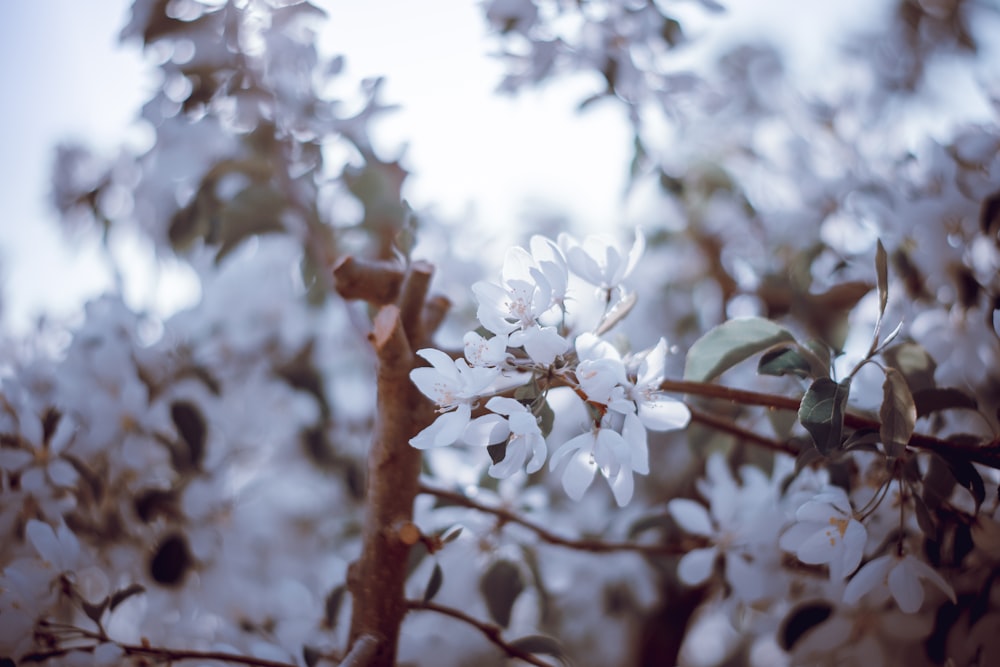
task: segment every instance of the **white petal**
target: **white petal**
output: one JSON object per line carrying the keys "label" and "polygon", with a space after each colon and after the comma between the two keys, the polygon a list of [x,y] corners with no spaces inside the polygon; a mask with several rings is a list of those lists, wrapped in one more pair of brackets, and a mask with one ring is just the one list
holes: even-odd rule
{"label": "white petal", "polygon": [[68,462],[62,459],[57,459],[50,462],[47,467],[47,471],[50,479],[57,487],[68,487],[74,485],[78,477],[76,469]]}
{"label": "white petal", "polygon": [[828,526],[819,530],[804,541],[796,552],[797,558],[805,564],[822,564],[829,563],[837,554],[838,537],[836,529],[832,526]]}
{"label": "white petal", "polygon": [[60,548],[55,532],[49,524],[35,519],[30,519],[27,524],[25,530],[27,538],[38,554],[43,560],[55,565],[59,564],[59,556]]}
{"label": "white petal", "polygon": [[889,554],[872,560],[865,564],[850,580],[844,590],[843,601],[847,604],[855,604],[867,593],[885,584],[886,576],[894,558]]}
{"label": "white petal", "polygon": [[568,455],[578,450],[585,449],[589,455],[594,446],[594,433],[589,431],[576,436],[557,448],[550,458],[549,467],[550,471],[554,470],[562,459]]}
{"label": "white petal", "polygon": [[954,604],[956,600],[955,593],[951,585],[934,569],[928,564],[908,553],[904,558],[911,569],[919,578],[928,580],[949,596],[949,597]]}
{"label": "white petal", "polygon": [[831,518],[839,519],[843,517],[834,507],[827,502],[817,501],[813,499],[806,502],[796,511],[795,516],[798,521],[809,521],[828,525]]}
{"label": "white petal", "polygon": [[645,475],[649,473],[647,438],[646,431],[641,422],[634,414],[627,414],[623,425],[622,436],[629,448],[631,456],[631,468],[636,473]]}
{"label": "white petal", "polygon": [[647,352],[640,365],[637,375],[637,386],[645,388],[655,388],[663,380],[665,372],[667,351],[668,349],[666,340],[661,337],[656,346]]}
{"label": "white petal", "polygon": [[570,458],[563,475],[562,483],[567,495],[574,500],[579,500],[583,495],[592,482],[597,469],[597,465],[588,452],[580,451]]}
{"label": "white petal", "polygon": [[618,474],[609,480],[610,485],[618,507],[623,507],[628,504],[632,497],[634,492],[634,479],[631,471],[626,468],[622,468]]}
{"label": "white petal", "polygon": [[697,585],[706,581],[712,574],[718,550],[714,547],[691,550],[679,560],[677,573],[682,582],[689,585]]}
{"label": "white petal", "polygon": [[463,434],[463,441],[468,444],[476,446],[487,446],[497,444],[507,439],[510,434],[510,430],[506,419],[500,415],[492,414],[472,419]]}
{"label": "white petal", "polygon": [[489,399],[486,404],[486,408],[496,413],[509,416],[518,412],[526,412],[525,406],[515,399],[507,397],[497,396]]}
{"label": "white petal", "polygon": [[435,348],[423,348],[415,353],[429,362],[435,370],[451,378],[458,379],[458,372],[455,366],[455,361],[447,354]]}
{"label": "white petal", "polygon": [[843,571],[845,577],[857,568],[861,561],[867,541],[867,532],[863,524],[853,519],[849,522],[843,537],[844,550],[843,551]]}
{"label": "white petal", "polygon": [[530,474],[539,471],[544,463],[547,450],[545,440],[540,434],[526,436],[532,451],[532,457],[525,470]]}
{"label": "white petal", "polygon": [[779,542],[780,548],[786,551],[793,552],[797,551],[803,542],[817,532],[823,526],[813,522],[798,522],[789,527],[781,536]]}
{"label": "white petal", "polygon": [[522,468],[527,454],[527,445],[524,441],[524,438],[514,438],[508,443],[504,459],[498,463],[492,464],[487,472],[496,479],[505,479],[513,474]]}
{"label": "white petal", "polygon": [[667,508],[673,518],[686,533],[708,537],[716,534],[708,512],[704,506],[692,500],[683,498],[676,498],[668,502]]}
{"label": "white petal", "polygon": [[924,593],[922,585],[914,570],[909,567],[905,561],[901,560],[888,572],[888,583],[889,589],[898,604],[900,610],[906,613],[913,613],[919,610],[924,600]]}
{"label": "white petal", "polygon": [[684,403],[667,397],[658,397],[653,401],[639,401],[638,406],[638,414],[644,425],[651,430],[662,431],[685,428],[690,420],[690,411]]}
{"label": "white petal", "polygon": [[515,332],[511,337],[511,344],[523,346],[530,358],[541,364],[552,364],[556,357],[565,353],[570,348],[567,340],[558,334],[557,330],[553,327],[542,327],[534,326],[519,332]]}

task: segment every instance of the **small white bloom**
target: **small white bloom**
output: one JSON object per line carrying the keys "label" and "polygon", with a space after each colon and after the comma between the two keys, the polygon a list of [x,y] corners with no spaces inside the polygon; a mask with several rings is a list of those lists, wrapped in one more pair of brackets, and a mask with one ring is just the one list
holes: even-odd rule
{"label": "small white bloom", "polygon": [[612,238],[602,235],[594,235],[586,237],[582,244],[569,235],[564,233],[559,235],[558,241],[565,255],[570,270],[587,282],[607,292],[617,288],[636,266],[645,248],[645,237],[637,228],[634,242],[627,255],[623,254]]}
{"label": "small white bloom", "polygon": [[471,419],[472,402],[490,387],[500,376],[500,368],[470,367],[464,359],[453,360],[443,352],[428,347],[416,352],[433,366],[413,369],[410,374],[411,380],[423,394],[435,402],[441,414],[433,423],[410,440],[410,444],[419,449],[448,446],[461,438]]}
{"label": "small white bloom", "polygon": [[507,351],[508,343],[508,336],[504,334],[495,335],[488,340],[474,331],[468,331],[463,338],[465,358],[474,366],[486,367],[503,365],[509,355]]}
{"label": "small white bloom", "polygon": [[902,556],[892,553],[874,559],[865,564],[853,577],[844,589],[843,602],[854,605],[867,593],[883,596],[888,593],[895,599],[901,611],[911,613],[918,611],[922,605],[925,597],[922,580],[929,581],[946,594],[954,604],[956,598],[953,588],[939,573],[924,562],[909,554]]}
{"label": "small white bloom", "polygon": [[808,564],[828,564],[831,580],[841,581],[851,574],[860,564],[867,540],[867,532],[864,526],[853,517],[853,510],[846,493],[838,487],[833,487],[803,504],[796,512],[796,523],[781,536],[780,544],[781,548],[795,553],[798,560]]}
{"label": "small white bloom", "polygon": [[[527,473],[533,473],[540,469],[544,463],[547,449],[535,416],[525,406],[515,399],[504,397],[492,397],[485,407],[497,414],[485,416],[475,420],[476,426],[488,433],[478,444],[489,445],[507,441],[505,459],[490,466],[489,475],[499,479],[505,479],[524,467],[530,453],[531,458],[527,465]],[[503,419],[499,415],[508,417]]]}
{"label": "small white bloom", "polygon": [[598,469],[609,482],[618,505],[623,506],[629,502],[633,491],[632,482],[632,454],[627,443],[620,433],[602,424],[566,442],[554,452],[550,460],[550,470],[554,470],[563,458],[569,458],[563,474],[563,486],[569,496],[575,500],[579,500],[592,482]]}

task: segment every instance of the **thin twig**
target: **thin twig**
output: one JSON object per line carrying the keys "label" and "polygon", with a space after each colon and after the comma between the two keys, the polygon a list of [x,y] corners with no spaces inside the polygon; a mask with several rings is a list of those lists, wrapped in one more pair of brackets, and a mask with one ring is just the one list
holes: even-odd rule
{"label": "thin twig", "polygon": [[475,628],[489,640],[505,652],[509,657],[521,660],[537,667],[551,667],[550,663],[545,662],[539,659],[532,654],[508,643],[501,637],[501,629],[496,625],[483,622],[457,609],[435,603],[416,600],[407,600],[407,605],[410,610],[423,610],[436,612],[461,621]]}
{"label": "thin twig", "polygon": [[607,553],[627,551],[654,556],[666,556],[683,555],[700,545],[691,544],[669,545],[654,545],[631,542],[617,542],[589,539],[573,539],[560,536],[549,531],[545,528],[503,508],[487,506],[456,492],[435,488],[421,484],[420,493],[434,496],[447,502],[497,516],[502,523],[512,523],[520,525],[534,532],[541,540],[554,545],[595,553]]}
{"label": "thin twig", "polygon": [[[294,663],[282,662],[238,654],[216,651],[181,650],[114,642],[128,655],[153,657],[170,662],[189,660],[211,660],[242,664],[254,667],[297,667]],[[72,652],[93,652],[97,645],[88,645],[28,654],[20,658],[20,663],[40,663],[67,655]]]}
{"label": "thin twig", "polygon": [[796,456],[800,452],[794,444],[780,442],[766,437],[739,426],[729,421],[689,407],[692,421],[735,436],[742,440],[749,441],[766,448]]}

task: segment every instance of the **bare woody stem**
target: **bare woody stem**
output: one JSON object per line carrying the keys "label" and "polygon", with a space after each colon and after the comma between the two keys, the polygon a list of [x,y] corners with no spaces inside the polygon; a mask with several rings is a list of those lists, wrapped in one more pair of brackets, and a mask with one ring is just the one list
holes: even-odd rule
{"label": "bare woody stem", "polygon": [[411,610],[421,610],[432,611],[460,621],[475,628],[489,640],[503,650],[509,657],[521,660],[537,667],[551,667],[550,663],[543,662],[532,654],[517,647],[507,642],[502,638],[501,630],[498,626],[480,621],[457,609],[434,603],[414,600],[408,600],[407,604]]}
{"label": "bare woody stem", "polygon": [[[800,403],[799,399],[732,388],[710,383],[672,380],[663,380],[659,388],[664,391],[725,400],[743,405],[753,405],[785,410],[798,411]],[[974,445],[951,442],[919,433],[914,433],[909,440],[909,446],[935,452],[947,458],[957,456],[969,461],[979,463],[995,469],[1000,469],[1000,441],[995,441],[982,445]],[[881,424],[876,420],[853,414],[848,412],[843,419],[846,426],[856,429],[870,429],[878,431]],[[707,425],[709,420],[718,422],[717,428],[725,422],[716,418],[698,419]],[[754,435],[744,431],[745,438]]]}
{"label": "bare woody stem", "polygon": [[436,488],[421,484],[418,491],[422,494],[430,495],[450,503],[494,515],[503,523],[513,523],[529,529],[545,542],[558,546],[595,553],[610,553],[628,551],[651,556],[672,556],[684,554],[702,544],[658,545],[588,539],[573,539],[560,536],[535,523],[530,521],[507,509],[485,505],[456,492]]}
{"label": "bare woody stem", "polygon": [[[384,305],[375,317],[370,338],[377,357],[376,427],[368,457],[365,519],[362,534],[362,552],[348,572],[348,586],[353,602],[348,655],[352,664],[368,667],[391,667],[395,663],[400,625],[408,609],[404,591],[407,559],[412,542],[400,533],[400,528],[411,524],[413,501],[417,494],[421,452],[409,445],[409,440],[434,420],[433,407],[409,379],[409,372],[418,364],[413,349],[423,344],[427,333],[421,319],[431,272],[429,264],[414,264],[400,285],[390,269],[387,274],[370,273],[347,294],[368,298],[374,302],[391,294],[401,305]],[[345,260],[337,268],[353,265]]]}
{"label": "bare woody stem", "polygon": [[[217,661],[247,665],[251,667],[295,667],[294,663],[283,662],[232,653],[217,651],[204,651],[175,649],[120,643],[116,645],[128,656],[142,656],[154,659],[160,662],[172,663],[183,661]],[[88,645],[28,654],[23,656],[19,660],[21,664],[32,663],[44,663],[54,659],[64,657],[70,653],[79,652],[89,653],[95,651],[96,645]]]}

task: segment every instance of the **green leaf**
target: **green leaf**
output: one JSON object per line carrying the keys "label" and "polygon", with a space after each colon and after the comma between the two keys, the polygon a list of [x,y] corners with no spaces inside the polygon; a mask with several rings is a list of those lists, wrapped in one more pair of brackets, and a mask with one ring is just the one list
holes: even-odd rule
{"label": "green leaf", "polygon": [[505,560],[498,560],[491,565],[480,581],[480,590],[485,599],[488,610],[493,621],[502,627],[507,627],[510,622],[512,607],[517,598],[524,589],[524,585],[519,568],[514,564]]}
{"label": "green leaf", "polygon": [[146,589],[141,585],[137,583],[133,583],[125,588],[117,591],[110,596],[109,601],[109,610],[113,611],[116,607],[129,598],[138,594],[144,593]]}
{"label": "green leaf", "polygon": [[186,401],[177,401],[171,404],[171,418],[186,448],[183,452],[176,448],[174,450],[174,459],[175,468],[180,472],[199,469],[204,458],[205,452],[206,428],[205,420],[200,411],[193,403]]}
{"label": "green leaf", "polygon": [[803,604],[793,609],[785,618],[781,624],[778,634],[779,643],[784,650],[790,651],[801,638],[811,629],[827,620],[834,609],[828,602],[816,601]]}
{"label": "green leaf", "polygon": [[427,547],[423,541],[419,541],[411,547],[408,554],[408,558],[406,570],[407,579],[415,571],[422,561],[429,554]]}
{"label": "green leaf", "polygon": [[880,431],[881,439],[887,455],[893,458],[902,456],[914,430],[917,414],[915,403],[904,377],[897,369],[887,368],[885,372],[885,380],[883,386],[883,400],[880,411],[881,426]]}
{"label": "green leaf", "polygon": [[813,438],[817,448],[826,457],[841,447],[844,414],[852,380],[848,378],[838,383],[828,378],[818,378],[810,387],[800,403],[799,420]]}
{"label": "green leaf", "polygon": [[978,512],[979,508],[985,499],[985,487],[981,476],[972,463],[964,459],[957,457],[948,457],[946,459],[953,474],[958,483],[971,492],[976,504],[976,512]]}
{"label": "green leaf", "polygon": [[326,629],[333,629],[336,627],[338,614],[345,594],[347,589],[345,584],[340,584],[331,590],[324,600],[324,611],[323,624]]}
{"label": "green leaf", "polygon": [[876,261],[877,286],[879,298],[879,319],[880,321],[886,309],[888,300],[888,261],[887,254],[881,240],[877,240]]}
{"label": "green leaf", "polygon": [[443,582],[443,572],[439,563],[435,563],[433,570],[427,584],[423,597],[423,602],[428,602],[432,600],[439,591]]}
{"label": "green leaf", "polygon": [[960,389],[954,388],[930,388],[912,393],[918,418],[940,411],[950,409],[966,409],[975,410],[979,407],[976,399]]}
{"label": "green leaf", "polygon": [[902,373],[912,394],[935,387],[934,375],[936,370],[936,364],[923,347],[913,342],[905,342],[891,347],[883,352],[883,356],[888,364]]}
{"label": "green leaf", "polygon": [[220,229],[219,234],[221,245],[214,260],[218,263],[244,240],[253,235],[283,231],[284,227],[280,219],[285,207],[285,200],[282,194],[269,186],[253,185],[240,192],[224,206],[220,214]]}
{"label": "green leaf", "polygon": [[565,663],[567,662],[565,651],[560,643],[555,639],[551,637],[543,635],[530,635],[508,642],[510,645],[527,653],[552,655],[554,657]]}
{"label": "green leaf", "polygon": [[540,430],[543,438],[547,438],[551,433],[554,423],[555,413],[546,399],[540,405],[536,411]]}
{"label": "green leaf", "polygon": [[912,498],[919,527],[927,538],[934,541],[938,541],[937,529],[933,518],[927,506],[920,496],[914,495],[910,497]]}
{"label": "green leaf", "polygon": [[453,541],[459,537],[463,531],[463,526],[459,525],[456,525],[446,529],[441,533],[439,538],[442,544],[447,544]]}
{"label": "green leaf", "polygon": [[728,321],[712,329],[693,344],[688,352],[684,374],[684,380],[707,382],[713,379],[729,368],[757,353],[784,342],[795,342],[792,334],[775,323],[763,318],[741,318]]}
{"label": "green leaf", "polygon": [[307,645],[304,645],[302,649],[303,660],[307,667],[315,667],[323,656],[321,651],[315,647]]}
{"label": "green leaf", "polygon": [[102,601],[96,604],[92,604],[83,599],[81,602],[81,606],[86,616],[99,625],[101,617],[108,606],[109,598],[105,597]]}
{"label": "green leaf", "polygon": [[812,376],[812,368],[810,363],[802,354],[797,344],[781,344],[766,351],[760,358],[757,370],[758,374],[774,376],[794,375],[803,378]]}

